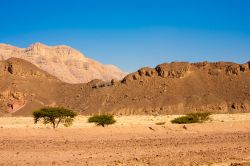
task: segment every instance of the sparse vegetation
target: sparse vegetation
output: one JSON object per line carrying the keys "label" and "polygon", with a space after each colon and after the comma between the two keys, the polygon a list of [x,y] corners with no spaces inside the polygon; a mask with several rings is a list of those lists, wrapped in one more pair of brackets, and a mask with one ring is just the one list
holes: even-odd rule
{"label": "sparse vegetation", "polygon": [[88,121],[90,123],[95,123],[96,125],[104,127],[115,123],[117,121],[115,120],[113,115],[109,115],[103,114],[105,115],[95,115],[89,118]]}
{"label": "sparse vegetation", "polygon": [[44,124],[52,124],[53,128],[57,128],[60,123],[63,123],[65,127],[71,126],[76,115],[76,113],[71,110],[61,107],[46,107],[39,110],[33,112],[34,120],[34,122],[35,124],[41,120],[42,120]]}
{"label": "sparse vegetation", "polygon": [[165,125],[166,122],[156,122],[158,123],[154,123],[157,125]]}
{"label": "sparse vegetation", "polygon": [[181,124],[194,123],[198,123],[198,119],[197,118],[190,115],[184,115],[186,116],[182,116],[174,119],[170,122],[177,124]]}
{"label": "sparse vegetation", "polygon": [[199,122],[203,122],[209,120],[209,116],[212,114],[209,112],[205,112],[201,113],[193,113],[187,114],[194,117],[197,117],[199,121]]}
{"label": "sparse vegetation", "polygon": [[177,124],[181,124],[196,123],[201,123],[205,121],[209,120],[209,115],[210,117],[211,113],[207,113],[208,112],[204,113],[191,113],[184,116],[179,117],[172,120],[171,122]]}

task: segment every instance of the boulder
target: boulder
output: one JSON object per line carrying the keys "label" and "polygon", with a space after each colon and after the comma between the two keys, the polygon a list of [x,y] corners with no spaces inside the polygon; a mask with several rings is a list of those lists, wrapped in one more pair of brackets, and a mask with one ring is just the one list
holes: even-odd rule
{"label": "boulder", "polygon": [[154,68],[144,67],[145,68],[140,68],[142,69],[138,70],[139,75],[142,76],[149,76],[147,77],[157,76],[158,75],[155,69]]}
{"label": "boulder", "polygon": [[239,65],[231,65],[227,67],[226,68],[226,74],[229,75],[236,75],[240,74],[241,70]]}
{"label": "boulder", "polygon": [[190,66],[190,64],[186,62],[174,62],[170,63],[166,63],[159,65],[155,68],[158,73],[158,75],[164,78],[180,78],[184,77],[186,72],[189,70]]}
{"label": "boulder", "polygon": [[105,82],[101,80],[97,79],[95,79],[87,83],[89,85],[93,88],[98,88],[102,86],[104,83],[105,85]]}
{"label": "boulder", "polygon": [[198,68],[199,69],[206,67],[209,63],[206,61],[202,62],[192,63],[192,66],[194,66]]}

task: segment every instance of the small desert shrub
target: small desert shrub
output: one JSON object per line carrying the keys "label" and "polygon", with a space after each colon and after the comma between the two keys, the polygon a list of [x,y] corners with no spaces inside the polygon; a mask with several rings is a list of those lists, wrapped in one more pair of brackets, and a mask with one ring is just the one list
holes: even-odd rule
{"label": "small desert shrub", "polygon": [[172,123],[181,124],[196,123],[201,123],[205,121],[209,120],[209,115],[210,117],[211,113],[189,113],[191,114],[187,114],[187,115],[176,118],[171,121]]}
{"label": "small desert shrub", "polygon": [[212,114],[209,112],[206,112],[202,113],[193,113],[187,114],[194,117],[197,117],[200,122],[203,122],[209,120],[209,116]]}
{"label": "small desert shrub", "polygon": [[90,123],[94,123],[99,126],[100,125],[103,127],[107,126],[111,124],[113,124],[117,121],[115,120],[113,115],[95,115],[91,117],[88,119],[89,124]]}
{"label": "small desert shrub", "polygon": [[53,128],[57,128],[60,123],[63,123],[65,127],[71,126],[76,115],[76,113],[71,110],[60,107],[46,107],[39,110],[33,112],[34,120],[35,125],[38,121],[43,120],[43,123],[46,124],[52,124]]}
{"label": "small desert shrub", "polygon": [[176,118],[171,121],[172,123],[181,124],[194,123],[198,123],[198,119],[197,118],[190,115],[186,115],[184,116],[183,116]]}
{"label": "small desert shrub", "polygon": [[165,125],[166,122],[156,122],[158,123],[154,123],[157,125]]}

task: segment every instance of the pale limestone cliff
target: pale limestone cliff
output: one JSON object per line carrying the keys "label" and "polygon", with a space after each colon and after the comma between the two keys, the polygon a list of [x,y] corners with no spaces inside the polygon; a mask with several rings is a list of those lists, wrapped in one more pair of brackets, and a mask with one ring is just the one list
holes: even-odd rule
{"label": "pale limestone cliff", "polygon": [[6,60],[12,57],[20,58],[28,61],[34,64],[41,69],[55,76],[61,80],[68,83],[85,83],[90,81],[94,79],[100,79],[104,81],[109,81],[113,79],[119,80],[123,78],[126,73],[125,73],[115,66],[111,65],[104,65],[98,62],[86,57],[78,51],[70,47],[62,45],[60,46],[48,46],[40,43],[36,43],[26,48],[20,48],[13,46],[5,44],[0,44],[0,60]]}

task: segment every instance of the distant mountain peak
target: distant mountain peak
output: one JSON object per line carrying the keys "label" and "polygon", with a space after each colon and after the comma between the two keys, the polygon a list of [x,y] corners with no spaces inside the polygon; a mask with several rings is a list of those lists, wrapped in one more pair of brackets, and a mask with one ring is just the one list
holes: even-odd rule
{"label": "distant mountain peak", "polygon": [[86,58],[82,53],[71,47],[64,45],[53,46],[49,46],[39,42],[35,42],[37,43],[32,44],[28,47],[24,49],[9,45],[5,44],[0,44],[0,60],[4,60],[8,59],[12,57],[19,58],[26,60],[34,64],[41,69],[55,76],[61,80],[65,82],[72,83],[83,83],[88,82],[94,79],[100,79],[104,81],[109,81],[113,79],[117,79],[119,80],[123,78],[126,74],[117,67],[110,67],[110,65],[104,65],[100,63],[89,58]]}
{"label": "distant mountain peak", "polygon": [[40,42],[36,42],[30,45],[33,46],[44,46],[48,47],[48,46]]}

